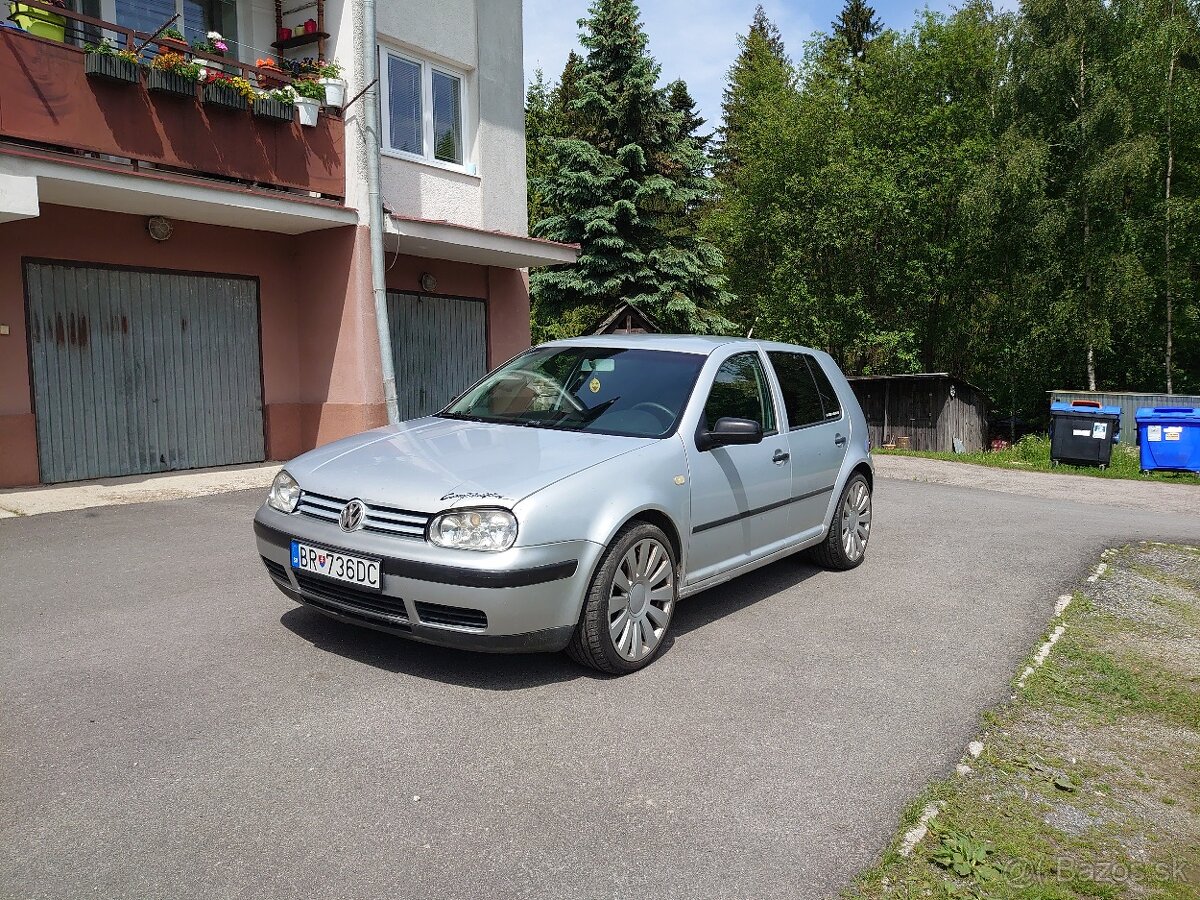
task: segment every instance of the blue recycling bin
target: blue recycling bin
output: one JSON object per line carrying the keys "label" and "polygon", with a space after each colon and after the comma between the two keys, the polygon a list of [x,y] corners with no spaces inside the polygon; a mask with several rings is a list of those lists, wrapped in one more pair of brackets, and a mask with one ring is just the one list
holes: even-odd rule
{"label": "blue recycling bin", "polygon": [[1151,408],[1139,408],[1136,412],[1140,453],[1140,468],[1144,471],[1180,471],[1200,473],[1200,409],[1188,407],[1155,407]]}
{"label": "blue recycling bin", "polygon": [[1120,408],[1116,406],[1102,406],[1099,402],[1088,400],[1076,400],[1068,402],[1051,403],[1051,419],[1050,430],[1052,462],[1083,466],[1088,465],[1106,467],[1110,461],[1113,444],[1119,439]]}

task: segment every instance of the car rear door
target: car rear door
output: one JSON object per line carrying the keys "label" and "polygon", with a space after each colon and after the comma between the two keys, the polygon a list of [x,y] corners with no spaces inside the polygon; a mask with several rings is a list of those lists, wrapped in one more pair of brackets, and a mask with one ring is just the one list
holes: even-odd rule
{"label": "car rear door", "polygon": [[762,357],[756,349],[732,354],[720,366],[706,397],[700,428],[711,428],[722,416],[756,420],[763,426],[764,438],[760,444],[718,447],[701,452],[696,445],[695,434],[685,436],[692,487],[692,530],[687,562],[689,582],[698,582],[761,556],[786,543],[789,531],[788,501],[791,489],[787,436],[780,433],[775,398]]}
{"label": "car rear door", "polygon": [[824,524],[830,502],[848,445],[849,422],[832,385],[816,356],[798,351],[772,351],[767,354],[780,385],[785,407],[787,435],[791,457],[790,467],[792,503],[790,507],[789,531],[797,541],[816,536]]}

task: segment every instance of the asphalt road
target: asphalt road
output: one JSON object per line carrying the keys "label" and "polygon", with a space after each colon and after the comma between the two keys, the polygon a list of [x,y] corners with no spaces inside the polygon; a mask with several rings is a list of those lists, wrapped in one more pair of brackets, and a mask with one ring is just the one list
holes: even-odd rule
{"label": "asphalt road", "polygon": [[975,731],[980,710],[1006,695],[1010,677],[1051,614],[1054,598],[1081,576],[1106,544],[1133,538],[1200,541],[1200,519],[936,484],[880,480],[869,562],[854,572],[834,575],[788,560],[681,604],[668,651],[646,672],[616,680],[594,677],[561,656],[491,657],[431,648],[336,623],[291,603],[270,584],[255,554],[249,521],[259,492],[51,514],[0,522],[0,630],[6,645],[0,667],[0,895],[25,898],[608,898],[799,898],[832,896],[876,856],[894,830],[898,813],[927,780],[951,769]]}

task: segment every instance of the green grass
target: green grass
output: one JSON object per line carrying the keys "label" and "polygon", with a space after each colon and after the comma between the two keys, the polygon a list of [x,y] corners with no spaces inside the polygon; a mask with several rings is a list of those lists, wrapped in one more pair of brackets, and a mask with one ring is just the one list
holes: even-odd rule
{"label": "green grass", "polygon": [[939,452],[873,448],[872,453],[939,459],[1007,469],[1030,471],[1048,471],[1097,477],[1200,485],[1200,475],[1169,472],[1153,472],[1146,475],[1141,474],[1137,447],[1120,443],[1114,446],[1110,465],[1105,469],[1052,464],[1050,458],[1050,441],[1046,436],[1030,435],[1022,439],[1007,450],[960,454]]}
{"label": "green grass", "polygon": [[[972,772],[935,781],[904,811],[894,840],[876,865],[862,874],[844,896],[871,900],[933,898],[1052,900],[1139,897],[1179,900],[1200,897],[1200,704],[1200,666],[1193,655],[1164,653],[1154,641],[1177,641],[1188,647],[1200,639],[1200,631],[1191,615],[1166,625],[1104,600],[1107,580],[1116,576],[1113,591],[1126,591],[1146,569],[1142,548],[1130,547],[1110,558],[1110,574],[1075,597],[1062,620],[1068,627],[1046,661],[1014,694],[1013,700],[982,715],[984,754],[969,762]],[[1200,608],[1200,585],[1192,576],[1194,568],[1155,580],[1177,587],[1174,603],[1192,612]],[[902,838],[929,802],[941,805],[928,834],[907,858],[898,853]],[[1157,607],[1152,586],[1142,586],[1147,607]],[[1175,558],[1194,559],[1195,551],[1172,547]]]}

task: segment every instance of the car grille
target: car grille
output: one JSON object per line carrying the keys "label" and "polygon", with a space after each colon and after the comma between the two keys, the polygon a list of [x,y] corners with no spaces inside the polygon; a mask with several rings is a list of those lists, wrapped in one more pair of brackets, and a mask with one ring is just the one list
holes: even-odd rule
{"label": "car grille", "polygon": [[[424,540],[427,523],[431,517],[427,514],[383,506],[373,506],[364,502],[366,509],[361,530],[418,540]],[[303,491],[296,510],[301,514],[327,522],[337,523],[348,500]]]}
{"label": "car grille", "polygon": [[408,624],[408,615],[403,599],[362,590],[354,587],[296,572],[297,582],[306,599],[313,601],[314,605],[330,608],[338,612],[355,615],[375,621]]}
{"label": "car grille", "polygon": [[290,585],[284,565],[263,557],[262,560],[271,577],[278,581],[282,582],[290,588]]}
{"label": "car grille", "polygon": [[478,610],[445,606],[426,602],[415,602],[418,617],[422,623],[450,626],[462,628],[486,629],[488,622],[486,614],[482,611]]}

